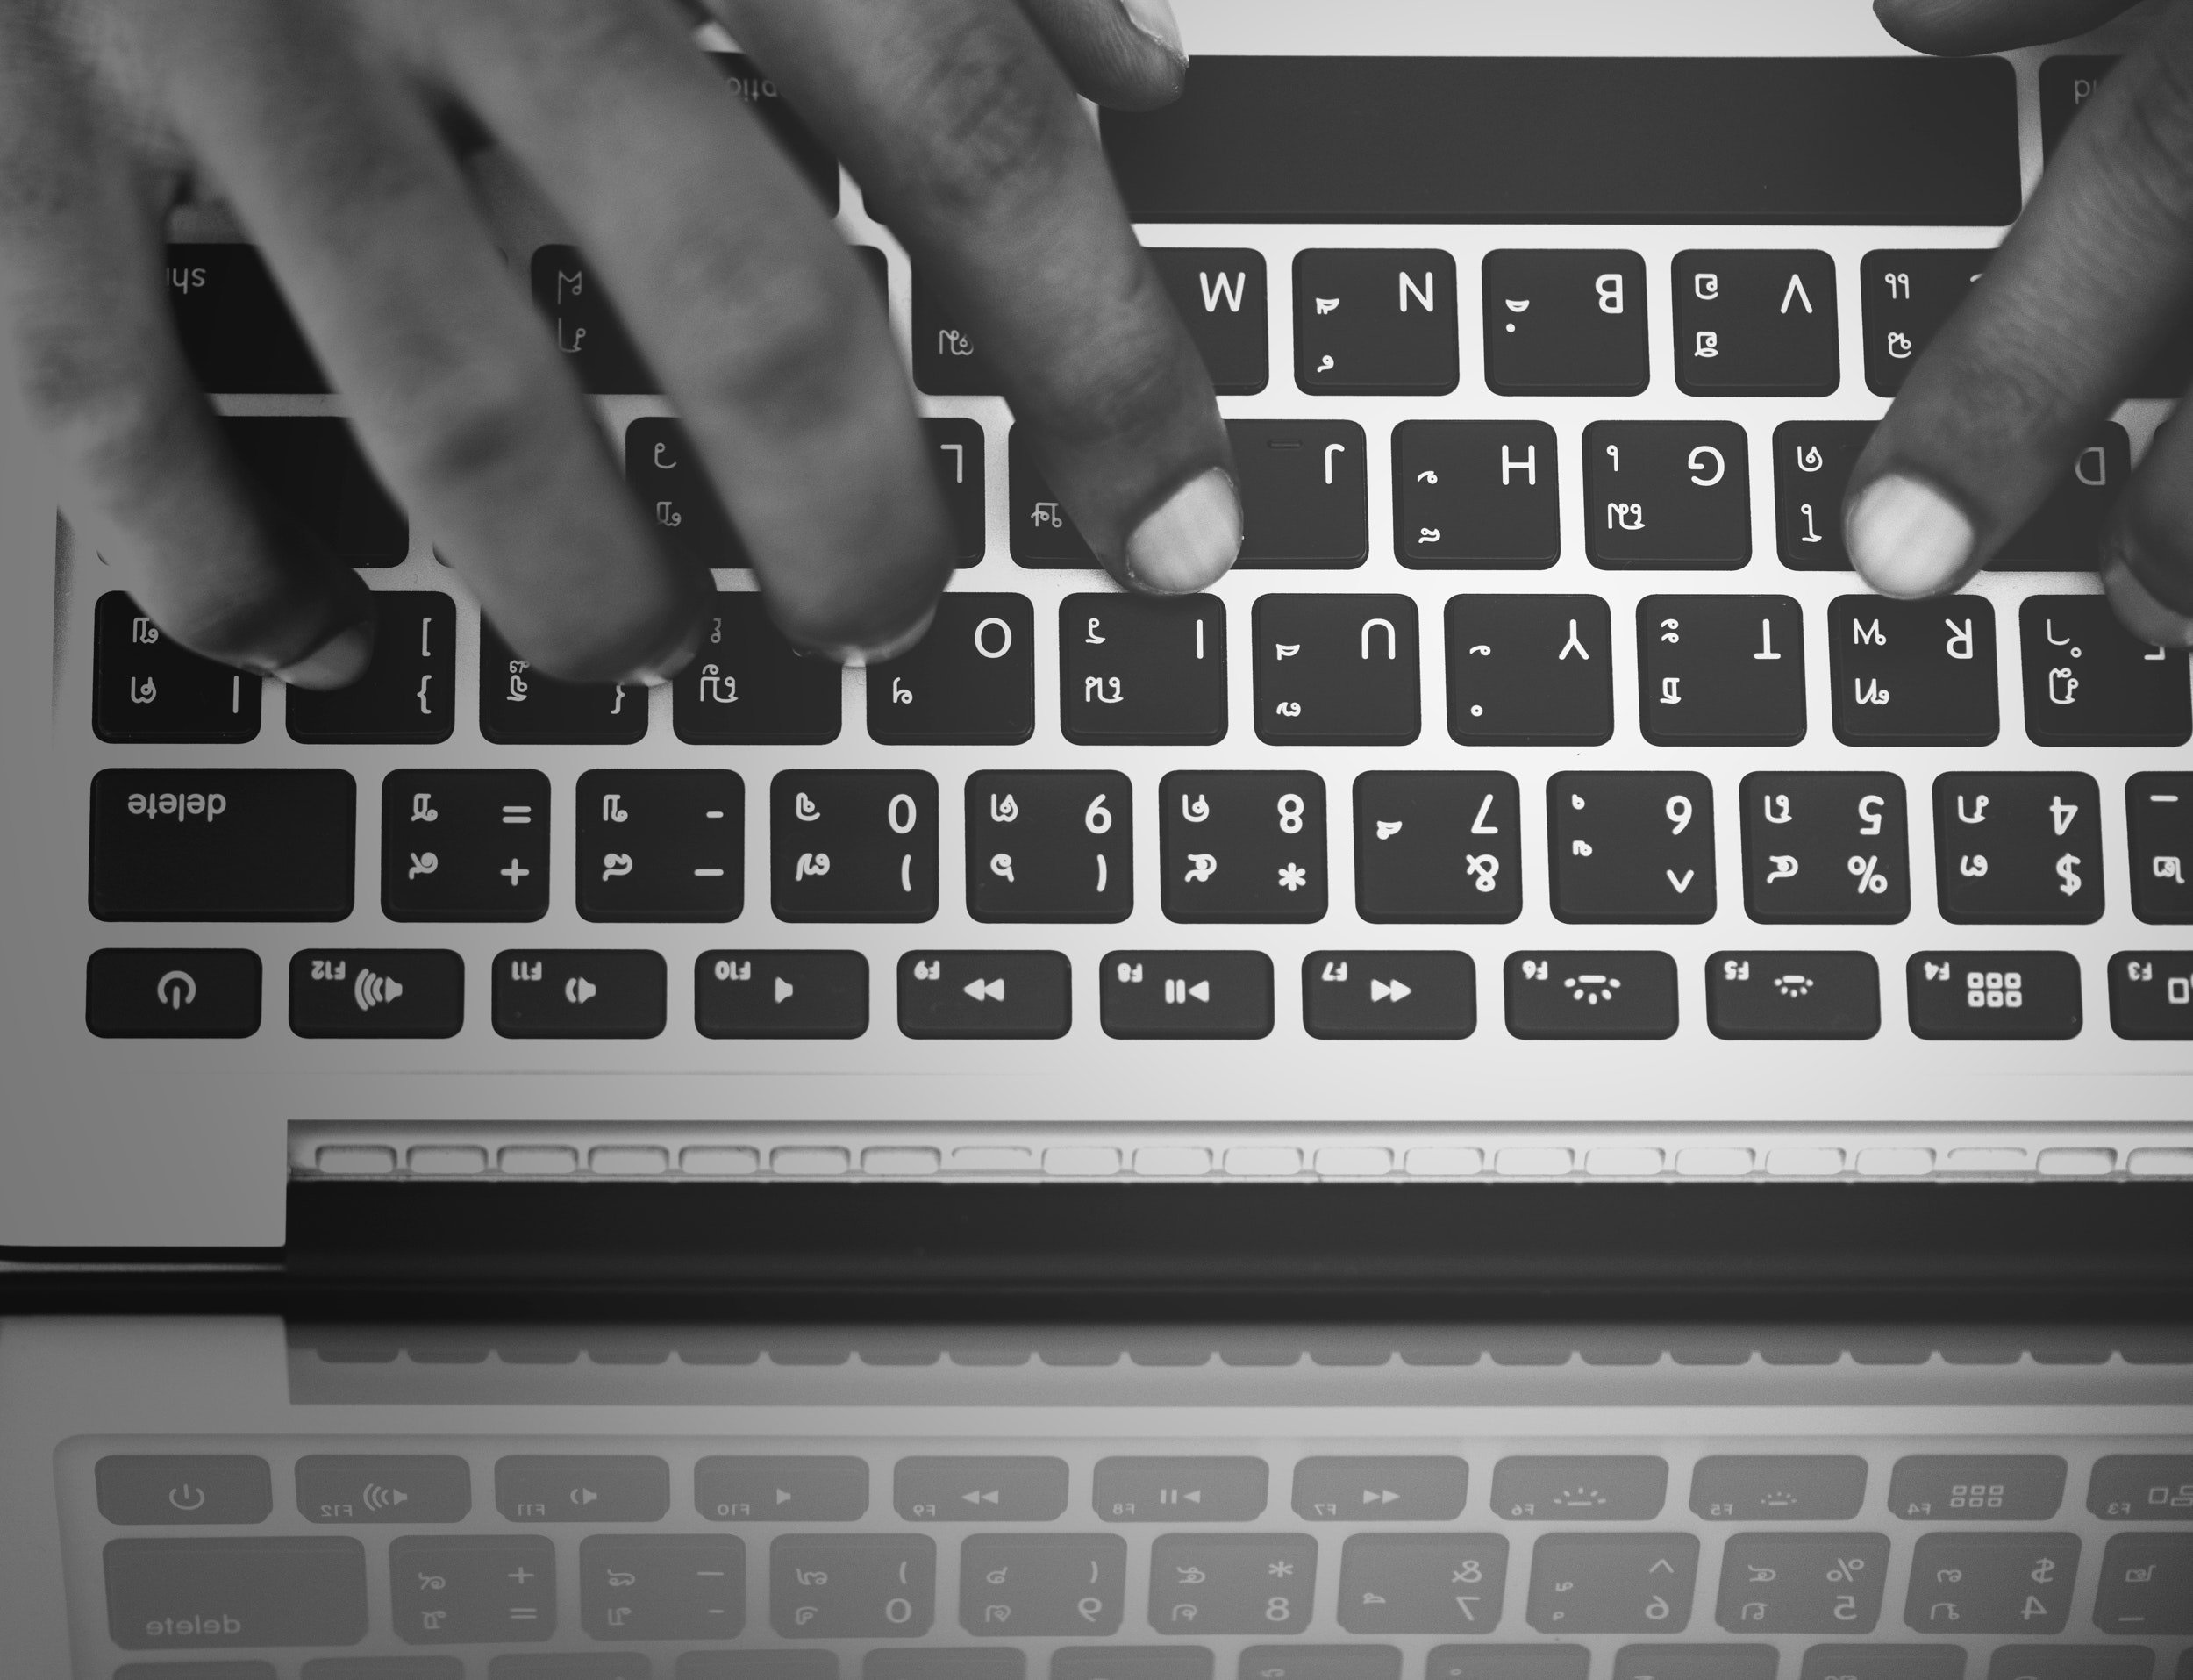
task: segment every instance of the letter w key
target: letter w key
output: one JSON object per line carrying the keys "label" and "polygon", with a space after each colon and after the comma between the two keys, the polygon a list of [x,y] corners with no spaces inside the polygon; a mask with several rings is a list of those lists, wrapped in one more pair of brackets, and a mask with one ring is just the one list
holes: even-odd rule
{"label": "letter w key", "polygon": [[1250,248],[1152,248],[1150,256],[1181,319],[1185,323],[1219,395],[1244,395],[1261,391],[1268,382],[1266,268],[1262,254]]}

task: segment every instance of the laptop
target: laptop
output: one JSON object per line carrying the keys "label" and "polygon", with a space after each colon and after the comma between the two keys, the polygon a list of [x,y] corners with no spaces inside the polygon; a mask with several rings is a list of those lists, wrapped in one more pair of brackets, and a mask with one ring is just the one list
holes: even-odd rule
{"label": "laptop", "polygon": [[[14,447],[0,451],[7,1127],[0,1243],[41,1305],[158,1305],[156,1267],[180,1268],[198,1317],[0,1321],[6,1606],[30,1672],[133,1680],[1625,1680],[2193,1676],[2193,1358],[2143,1279],[2177,1252],[2193,1150],[2193,691],[2185,658],[2118,632],[2093,575],[2099,522],[2178,388],[2125,403],[1996,568],[1947,601],[1890,604],[1858,585],[1836,537],[1842,482],[1909,362],[1971,282],[2125,36],[1954,63],[1905,54],[1860,4],[1451,7],[1179,2],[1195,68],[1175,108],[1097,120],[1132,214],[1221,392],[1248,511],[1242,563],[1203,597],[1149,604],[1109,583],[1023,449],[968,332],[733,42],[704,39],[825,195],[889,301],[961,547],[936,628],[898,661],[842,675],[789,654],[573,247],[539,205],[499,192],[496,228],[661,528],[717,566],[718,609],[699,659],[664,689],[571,688],[528,671],[368,471],[252,250],[210,216],[172,230],[177,325],[236,445],[270,492],[359,566],[382,616],[375,668],[354,690],[308,697],[192,660],[110,582]],[[1663,1312],[1697,1277],[1634,1228],[1708,1226],[1712,1305]],[[1954,1307],[1897,1296],[1904,1269],[1968,1288]]]}

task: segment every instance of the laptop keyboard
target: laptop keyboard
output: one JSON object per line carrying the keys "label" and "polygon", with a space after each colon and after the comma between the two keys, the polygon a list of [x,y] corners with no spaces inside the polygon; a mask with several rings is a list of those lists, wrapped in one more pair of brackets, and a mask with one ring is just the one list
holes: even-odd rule
{"label": "laptop keyboard", "polygon": [[[254,252],[233,244],[170,247],[175,318],[239,448],[276,499],[364,571],[382,618],[373,669],[341,693],[289,692],[180,652],[118,590],[98,591],[73,644],[91,674],[73,729],[89,769],[88,1026],[99,1036],[662,1040],[709,1062],[713,1040],[2193,1040],[2193,781],[2187,654],[2142,646],[2117,626],[2092,579],[2097,531],[2157,411],[2135,404],[2103,430],[1990,573],[1950,599],[1892,603],[1856,585],[1839,537],[1840,493],[1875,414],[1983,262],[2015,181],[2019,114],[2005,67],[1879,61],[1672,61],[1648,73],[1744,89],[1760,182],[1723,155],[1689,187],[1632,184],[1634,225],[1575,196],[1589,173],[1525,152],[1518,182],[1386,178],[1397,139],[1365,114],[1468,61],[1214,60],[1179,111],[1105,123],[1127,197],[1226,404],[1248,524],[1239,568],[1209,596],[1161,602],[1112,590],[1025,449],[971,335],[852,201],[840,216],[900,316],[963,567],[925,643],[864,674],[797,655],[769,625],[731,530],[578,250],[545,239],[515,258],[662,534],[716,568],[720,591],[699,655],[667,690],[557,683],[513,653],[373,481]],[[1821,161],[1757,90],[1786,73],[1831,101],[1904,88],[1967,111],[1968,146],[1909,133]],[[1311,125],[1341,154],[1314,172],[1269,114],[1304,75],[1343,88]],[[1525,61],[1514,74],[1575,95],[1581,78],[1633,100],[1641,63]],[[1389,224],[1347,226],[1353,193]]]}
{"label": "laptop keyboard", "polygon": [[[2165,1441],[2145,1451],[2064,1442],[1693,1440],[1675,1449],[1598,1435],[1573,1448],[1372,1439],[956,1441],[377,1439],[72,1442],[63,1454],[63,1499],[82,1516],[73,1547],[96,1571],[118,1680],[2157,1680],[2193,1668],[2193,1459]],[[219,1662],[175,1665],[166,1653],[227,1652]]]}

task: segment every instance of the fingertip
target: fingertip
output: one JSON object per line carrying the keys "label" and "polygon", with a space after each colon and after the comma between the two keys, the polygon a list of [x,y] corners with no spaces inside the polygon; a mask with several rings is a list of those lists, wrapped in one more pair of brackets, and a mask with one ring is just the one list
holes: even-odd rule
{"label": "fingertip", "polygon": [[1972,521],[1953,498],[1930,482],[1907,472],[1891,471],[1874,480],[1847,499],[1844,514],[1846,546],[1854,569],[1877,593],[1908,600],[1935,595],[1956,586],[1970,563],[1976,535]]}
{"label": "fingertip", "polygon": [[342,626],[303,656],[274,670],[271,675],[287,686],[311,690],[340,690],[357,682],[369,668],[377,638],[377,622],[368,617]]}
{"label": "fingertip", "polygon": [[896,658],[919,643],[933,623],[938,604],[933,600],[911,619],[898,629],[866,641],[829,645],[813,650],[848,668],[867,668]]}
{"label": "fingertip", "polygon": [[2140,574],[2152,568],[2135,556],[2121,533],[2111,542],[2100,568],[2105,592],[2121,623],[2139,640],[2156,647],[2193,648],[2193,611],[2170,604]]}
{"label": "fingertip", "polygon": [[642,661],[622,681],[654,687],[669,682],[696,657],[706,626],[704,617],[696,611],[679,629],[675,637],[662,654]]}
{"label": "fingertip", "polygon": [[1121,560],[1126,583],[1145,593],[1166,595],[1190,593],[1212,584],[1232,567],[1241,547],[1245,531],[1242,506],[1232,477],[1223,468],[1210,467],[1177,487],[1139,522],[1127,540]]}

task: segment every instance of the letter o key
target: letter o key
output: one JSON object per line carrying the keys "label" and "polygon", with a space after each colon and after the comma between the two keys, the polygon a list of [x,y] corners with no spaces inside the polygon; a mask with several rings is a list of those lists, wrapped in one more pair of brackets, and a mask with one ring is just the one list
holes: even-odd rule
{"label": "letter o key", "polygon": [[[1011,649],[1012,643],[1012,630],[1005,621],[996,617],[989,617],[979,621],[973,633],[974,646],[978,654],[988,659],[1000,659]],[[985,634],[994,626],[1000,636],[998,646],[994,649],[986,644]]]}

